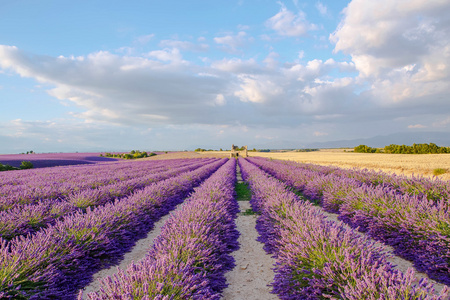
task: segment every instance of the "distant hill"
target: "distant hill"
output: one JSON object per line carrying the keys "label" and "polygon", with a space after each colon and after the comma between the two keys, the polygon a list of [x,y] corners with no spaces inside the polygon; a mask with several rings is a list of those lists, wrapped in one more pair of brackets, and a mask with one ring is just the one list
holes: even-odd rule
{"label": "distant hill", "polygon": [[372,147],[380,148],[392,144],[402,144],[409,145],[423,143],[433,143],[439,146],[443,146],[450,147],[450,133],[440,132],[416,132],[414,133],[408,132],[398,133],[383,136],[377,136],[363,139],[343,140],[323,142],[319,142],[308,144],[305,148],[343,148],[345,147],[352,148],[362,144]]}

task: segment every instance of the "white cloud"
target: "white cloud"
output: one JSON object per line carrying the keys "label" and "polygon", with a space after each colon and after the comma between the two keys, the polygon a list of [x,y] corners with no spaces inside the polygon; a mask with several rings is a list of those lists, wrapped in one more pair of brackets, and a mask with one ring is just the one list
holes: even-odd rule
{"label": "white cloud", "polygon": [[169,49],[167,48],[163,50],[157,50],[151,51],[147,53],[147,56],[155,58],[162,61],[175,62],[182,62],[182,56],[179,50],[180,49],[175,48]]}
{"label": "white cloud", "polygon": [[270,18],[266,22],[266,26],[277,32],[280,36],[298,37],[306,34],[308,30],[316,28],[316,25],[309,23],[306,19],[306,15],[301,11],[297,14],[289,11],[283,3],[279,3],[281,6],[280,10],[277,14]]}
{"label": "white cloud", "polygon": [[223,94],[218,94],[215,99],[214,104],[220,106],[222,106],[226,104],[226,100]]}
{"label": "white cloud", "polygon": [[421,77],[426,80],[430,76],[437,76],[430,71],[438,69],[443,73],[436,77],[448,76],[450,70],[443,71],[444,66],[448,66],[450,37],[447,33],[450,27],[450,3],[446,1],[393,1],[385,0],[381,1],[355,0],[350,3],[344,11],[345,16],[337,30],[329,38],[336,43],[335,51],[342,51],[351,54],[358,69],[366,76],[377,75],[383,72],[417,63],[421,65],[423,73]]}
{"label": "white cloud", "polygon": [[215,37],[214,40],[216,43],[221,45],[225,47],[224,49],[228,50],[232,52],[236,52],[239,48],[243,47],[247,42],[252,40],[252,38],[247,38],[247,36],[246,32],[242,31],[241,31],[234,35],[231,34],[220,37]]}
{"label": "white cloud", "polygon": [[325,132],[316,131],[312,134],[317,137],[323,136],[327,136],[329,134]]}
{"label": "white cloud", "polygon": [[241,101],[246,102],[263,103],[268,101],[274,97],[280,96],[283,92],[282,87],[278,85],[269,78],[265,78],[262,76],[239,75],[241,90],[237,91],[234,93]]}
{"label": "white cloud", "polygon": [[270,52],[267,56],[263,61],[266,65],[267,68],[275,70],[276,69],[279,67],[279,62],[278,60],[280,55],[278,53],[274,52]]}
{"label": "white cloud", "polygon": [[[151,51],[144,57],[115,55],[105,51],[93,53],[83,57],[56,57],[30,55],[14,47],[0,46],[0,68],[11,70],[24,77],[33,78],[43,83],[41,89],[49,88],[48,93],[63,102],[78,106],[73,116],[92,126],[112,124],[116,126],[131,126],[157,128],[171,124],[177,126],[196,126],[200,124],[207,126],[245,126],[251,134],[256,126],[267,128],[282,126],[292,128],[306,123],[323,124],[347,124],[388,121],[401,116],[415,115],[415,119],[407,119],[397,122],[399,130],[415,123],[422,113],[432,114],[437,108],[420,99],[412,105],[405,105],[404,101],[397,101],[394,106],[382,101],[390,91],[391,81],[376,81],[367,86],[367,81],[349,76],[332,75],[341,72],[354,72],[356,68],[353,62],[314,59],[306,62],[295,62],[281,63],[276,52],[270,52],[266,57],[249,59],[231,58],[204,62],[201,66],[183,59],[177,47]],[[394,72],[392,76],[404,77],[407,73],[414,73],[417,66],[412,64]],[[309,137],[313,139],[312,131],[332,133],[331,126],[319,126],[308,131]],[[445,110],[448,106],[445,96],[439,103],[439,111]],[[401,91],[408,81],[395,81]],[[385,127],[377,125],[368,127],[379,130]],[[415,86],[410,86],[412,94],[417,93]],[[431,91],[425,90],[423,98]],[[269,135],[278,135],[277,130]],[[432,120],[422,124],[432,124]]]}
{"label": "white cloud", "polygon": [[316,5],[316,7],[320,14],[325,16],[325,14],[326,16],[328,12],[327,10],[327,6],[320,2],[317,2]]}
{"label": "white cloud", "polygon": [[411,129],[418,129],[425,128],[427,127],[421,124],[415,124],[413,125],[408,125],[408,128]]}
{"label": "white cloud", "polygon": [[22,76],[34,78],[40,81],[54,86],[48,93],[53,96],[64,101],[70,101],[86,111],[74,115],[85,120],[93,122],[106,122],[114,124],[144,124],[149,122],[153,124],[197,122],[202,123],[220,122],[225,120],[213,108],[204,105],[216,101],[216,95],[225,93],[226,82],[221,78],[213,76],[199,76],[198,73],[216,73],[213,69],[194,66],[181,62],[181,56],[176,49],[153,51],[149,53],[149,58],[135,57],[122,57],[106,52],[93,53],[87,56],[83,60],[68,58],[54,58],[46,56],[30,56],[15,47],[0,46],[0,67],[5,68],[10,68]]}
{"label": "white cloud", "polygon": [[438,128],[443,128],[447,127],[450,123],[450,117],[448,117],[444,119],[439,121],[433,122],[432,126]]}
{"label": "white cloud", "polygon": [[154,38],[155,34],[148,34],[150,35],[145,35],[137,37],[135,40],[136,43],[143,45],[147,44],[148,42]]}
{"label": "white cloud", "polygon": [[250,26],[246,25],[239,24],[237,27],[240,31],[246,31],[250,29]]}
{"label": "white cloud", "polygon": [[369,86],[370,98],[381,105],[389,107],[424,107],[426,111],[431,111],[432,107],[445,105],[444,97],[450,93],[450,37],[448,33],[450,29],[450,2],[441,0],[425,1],[388,1],[353,0],[344,11],[344,17],[336,31],[330,35],[330,40],[336,44],[335,51],[341,51],[351,55],[354,66],[359,73],[361,79],[366,81]]}
{"label": "white cloud", "polygon": [[229,72],[237,74],[250,74],[263,72],[263,68],[253,59],[245,60],[246,61],[236,58],[230,59],[221,59],[223,60],[213,62],[211,65],[214,68],[222,71]]}
{"label": "white cloud", "polygon": [[268,42],[272,41],[272,39],[269,35],[265,34],[261,34],[263,35],[260,35],[260,39],[264,41],[270,41]]}

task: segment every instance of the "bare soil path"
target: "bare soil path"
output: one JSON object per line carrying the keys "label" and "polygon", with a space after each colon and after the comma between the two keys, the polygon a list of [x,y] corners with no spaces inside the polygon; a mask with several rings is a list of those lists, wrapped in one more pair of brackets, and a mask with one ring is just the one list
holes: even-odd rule
{"label": "bare soil path", "polygon": [[[238,240],[240,244],[240,249],[231,253],[236,262],[236,267],[225,274],[229,286],[223,291],[223,300],[237,300],[241,299],[250,300],[266,300],[279,299],[276,295],[270,294],[271,288],[267,285],[273,281],[274,275],[272,268],[275,262],[263,249],[263,244],[257,241],[258,234],[255,228],[256,224],[256,215],[248,214],[243,213],[251,209],[248,199],[238,199],[241,213],[238,216],[236,222],[238,230],[241,234]],[[239,167],[238,168],[238,183],[242,183]]]}

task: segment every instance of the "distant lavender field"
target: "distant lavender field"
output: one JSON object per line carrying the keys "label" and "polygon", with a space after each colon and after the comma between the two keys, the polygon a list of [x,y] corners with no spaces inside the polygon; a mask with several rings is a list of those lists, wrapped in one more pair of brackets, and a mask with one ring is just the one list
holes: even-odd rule
{"label": "distant lavender field", "polygon": [[93,164],[101,162],[119,161],[115,158],[104,157],[100,157],[100,153],[46,153],[44,154],[14,154],[0,155],[0,164],[7,164],[15,167],[19,167],[22,161],[29,161],[33,163],[34,168],[50,167],[57,166],[76,165],[81,164]]}

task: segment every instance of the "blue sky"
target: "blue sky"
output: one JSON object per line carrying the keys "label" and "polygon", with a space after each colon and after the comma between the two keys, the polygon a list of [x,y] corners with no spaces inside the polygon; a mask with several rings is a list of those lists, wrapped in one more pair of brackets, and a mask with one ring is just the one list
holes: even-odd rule
{"label": "blue sky", "polygon": [[248,144],[250,148],[300,148],[314,142],[362,138],[399,132],[450,131],[450,105],[448,97],[450,88],[450,2],[441,0],[423,1],[354,0],[350,1],[241,1],[0,1],[0,153],[40,152],[105,151],[140,149],[147,150],[179,150],[201,148],[229,148],[231,144]]}

